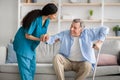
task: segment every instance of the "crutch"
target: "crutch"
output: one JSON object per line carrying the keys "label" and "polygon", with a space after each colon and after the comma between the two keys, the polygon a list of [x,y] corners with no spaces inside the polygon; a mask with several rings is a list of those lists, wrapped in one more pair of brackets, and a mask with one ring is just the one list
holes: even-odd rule
{"label": "crutch", "polygon": [[[99,59],[99,55],[101,51],[102,45],[101,47],[98,51],[97,60],[95,65],[95,69],[93,73],[93,80],[95,80],[95,77],[97,65]],[[101,25],[103,25],[104,19],[104,0],[102,0],[102,20]],[[96,44],[92,45],[95,46],[95,45]],[[103,43],[102,44],[103,46]]]}
{"label": "crutch", "polygon": [[[97,60],[96,60],[95,68],[93,73],[93,79],[92,80],[95,80],[95,74],[96,74],[97,64],[99,59],[99,55],[101,51],[102,46],[100,48],[99,50],[97,50],[98,55],[97,55]],[[95,46],[95,44],[92,45]],[[103,45],[103,44],[102,45]]]}

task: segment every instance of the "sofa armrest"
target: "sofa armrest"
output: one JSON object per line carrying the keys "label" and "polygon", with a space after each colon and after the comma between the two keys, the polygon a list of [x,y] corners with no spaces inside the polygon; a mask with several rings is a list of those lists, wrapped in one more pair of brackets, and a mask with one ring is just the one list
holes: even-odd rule
{"label": "sofa armrest", "polygon": [[0,49],[0,64],[5,64],[6,60],[7,48],[5,46],[1,46]]}

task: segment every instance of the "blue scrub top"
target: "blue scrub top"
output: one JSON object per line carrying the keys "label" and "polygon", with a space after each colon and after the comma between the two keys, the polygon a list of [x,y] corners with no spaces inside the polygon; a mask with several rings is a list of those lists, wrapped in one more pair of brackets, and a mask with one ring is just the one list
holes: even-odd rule
{"label": "blue scrub top", "polygon": [[17,32],[14,39],[13,43],[14,49],[16,52],[16,54],[26,57],[32,59],[35,54],[35,49],[38,45],[40,42],[41,41],[28,40],[30,39],[25,38],[25,35],[26,33],[34,36],[40,38],[40,36],[46,33],[47,31],[48,26],[50,21],[50,19],[47,19],[44,24],[43,26],[42,23],[42,16],[37,18],[35,18],[37,19],[33,21],[30,26],[29,29],[25,28],[21,26]]}

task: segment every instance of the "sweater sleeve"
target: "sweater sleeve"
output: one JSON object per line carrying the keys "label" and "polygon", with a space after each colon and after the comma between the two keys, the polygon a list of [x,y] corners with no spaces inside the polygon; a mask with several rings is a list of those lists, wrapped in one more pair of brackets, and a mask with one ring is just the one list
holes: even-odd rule
{"label": "sweater sleeve", "polygon": [[63,34],[64,36],[64,32],[60,32],[60,33],[50,36],[48,42],[47,40],[47,44],[51,44],[55,43],[55,40],[59,39],[61,42],[62,38]]}
{"label": "sweater sleeve", "polygon": [[99,26],[101,27],[94,28],[90,28],[88,31],[89,36],[92,41],[99,40],[104,41],[106,37],[109,32],[109,28],[106,26]]}

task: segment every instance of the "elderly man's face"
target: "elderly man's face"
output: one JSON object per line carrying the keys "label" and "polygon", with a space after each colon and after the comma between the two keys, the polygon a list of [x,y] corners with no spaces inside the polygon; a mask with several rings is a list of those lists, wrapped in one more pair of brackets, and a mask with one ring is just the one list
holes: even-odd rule
{"label": "elderly man's face", "polygon": [[79,37],[82,30],[82,26],[81,28],[80,23],[78,23],[72,22],[70,29],[71,36],[77,37],[78,35]]}

